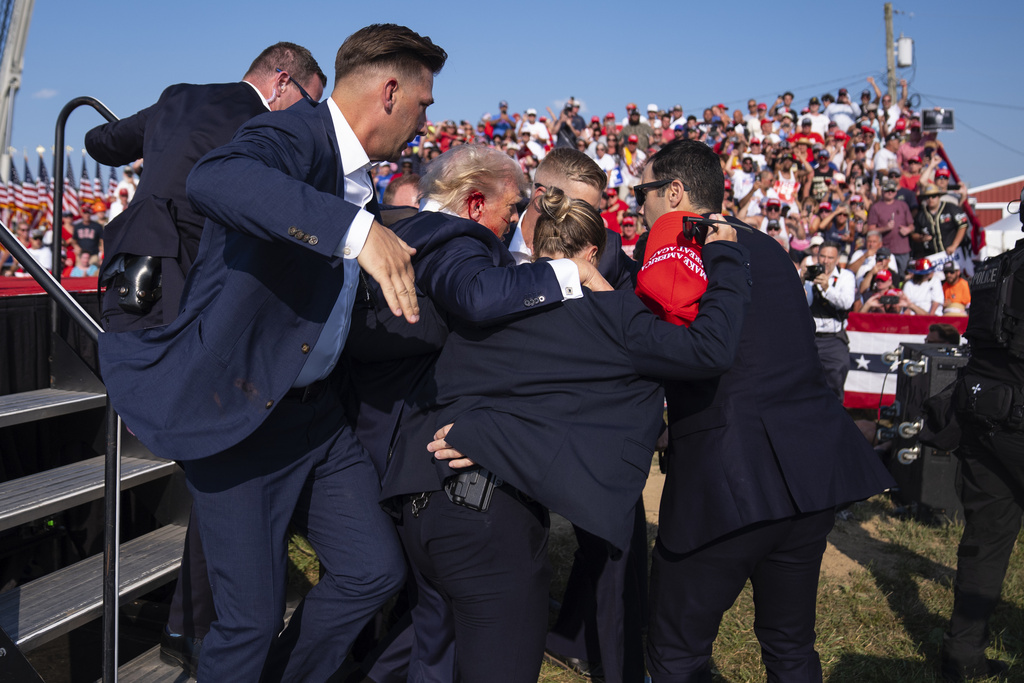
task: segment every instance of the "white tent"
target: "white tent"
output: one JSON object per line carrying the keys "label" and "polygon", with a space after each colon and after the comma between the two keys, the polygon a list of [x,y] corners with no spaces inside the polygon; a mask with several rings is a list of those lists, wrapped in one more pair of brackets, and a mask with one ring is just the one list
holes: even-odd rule
{"label": "white tent", "polygon": [[1013,248],[1016,242],[1023,237],[1021,217],[1019,214],[1010,214],[996,222],[983,228],[985,236],[986,245],[982,248],[980,255],[982,260],[990,258]]}

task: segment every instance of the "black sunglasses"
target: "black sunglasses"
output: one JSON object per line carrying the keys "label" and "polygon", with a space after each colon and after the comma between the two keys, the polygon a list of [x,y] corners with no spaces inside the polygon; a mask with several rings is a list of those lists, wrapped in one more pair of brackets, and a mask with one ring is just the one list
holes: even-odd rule
{"label": "black sunglasses", "polygon": [[[314,105],[318,103],[301,85],[298,81],[291,77],[290,73],[288,76],[288,80],[296,86],[300,92],[302,96]],[[276,72],[281,73],[285,73],[282,69],[276,67]]]}
{"label": "black sunglasses", "polygon": [[[676,178],[669,178],[642,184],[639,184],[633,187],[633,192],[638,208],[642,207],[646,199],[646,193],[651,190],[662,188],[672,183]],[[685,191],[689,192],[690,188],[684,183],[682,183]]]}

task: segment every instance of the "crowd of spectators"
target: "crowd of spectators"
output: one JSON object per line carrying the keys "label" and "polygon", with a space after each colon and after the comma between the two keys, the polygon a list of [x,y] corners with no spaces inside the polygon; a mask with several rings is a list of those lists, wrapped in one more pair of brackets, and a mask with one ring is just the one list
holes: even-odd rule
{"label": "crowd of spectators", "polygon": [[[428,122],[427,133],[407,148],[400,162],[380,164],[372,170],[378,194],[386,204],[416,205],[415,181],[432,159],[456,145],[474,143],[497,147],[516,159],[529,179],[547,152],[556,147],[572,146],[590,155],[607,174],[608,190],[601,211],[607,227],[623,235],[623,247],[631,257],[645,230],[629,188],[638,183],[644,161],[666,143],[678,139],[699,140],[712,147],[720,158],[727,191],[723,211],[775,237],[801,271],[817,260],[817,247],[825,241],[840,245],[839,268],[849,268],[857,277],[858,299],[854,310],[931,311],[933,306],[865,304],[879,287],[875,255],[882,248],[892,280],[882,291],[902,290],[916,278],[933,278],[934,267],[953,259],[968,277],[973,271],[963,188],[953,183],[936,134],[923,132],[920,114],[907,107],[907,82],[901,81],[895,102],[870,77],[855,103],[846,88],[812,97],[802,106],[789,91],[769,103],[748,99],[745,112],[719,103],[688,114],[679,103],[665,108],[651,102],[644,111],[631,101],[620,118],[614,111],[585,120],[578,101],[571,97],[557,114],[548,107],[542,115],[533,106],[513,113],[505,100],[499,103],[497,115],[485,114],[475,123],[467,120]],[[77,221],[66,220],[61,239],[65,277],[92,271],[102,262],[102,243],[89,225],[100,226],[128,206],[136,181],[131,168],[90,222],[88,207]],[[35,258],[49,267],[53,232],[24,218],[12,220],[12,227]],[[11,275],[20,268],[7,258],[2,274]],[[951,313],[961,313],[959,301]]]}

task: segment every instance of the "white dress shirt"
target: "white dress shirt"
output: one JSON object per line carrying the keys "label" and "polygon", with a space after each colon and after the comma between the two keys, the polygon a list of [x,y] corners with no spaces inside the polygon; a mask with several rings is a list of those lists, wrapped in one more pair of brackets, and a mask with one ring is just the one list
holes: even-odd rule
{"label": "white dress shirt", "polygon": [[[856,291],[855,278],[851,271],[844,269],[835,268],[828,278],[828,288],[822,293],[824,298],[841,311],[849,311],[853,305]],[[822,318],[814,317],[815,333],[837,333],[845,329],[846,322],[835,318]]]}
{"label": "white dress shirt", "polygon": [[[341,291],[317,341],[309,353],[306,361],[294,383],[293,387],[303,387],[328,376],[340,357],[350,326],[351,312],[359,279],[359,266],[356,260],[364,245],[373,221],[373,215],[362,208],[350,224],[345,238],[335,251],[335,255],[343,258],[343,273],[344,281]],[[332,99],[328,99],[328,106],[334,125],[339,147],[339,171],[344,173],[344,200],[359,207],[365,207],[374,194],[368,173],[371,162],[341,111]]]}

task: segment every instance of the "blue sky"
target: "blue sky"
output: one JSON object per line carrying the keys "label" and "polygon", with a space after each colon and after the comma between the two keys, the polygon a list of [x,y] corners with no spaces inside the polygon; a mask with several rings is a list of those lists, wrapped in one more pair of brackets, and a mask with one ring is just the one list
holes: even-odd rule
{"label": "blue sky", "polygon": [[[26,51],[22,87],[16,99],[12,146],[28,152],[34,174],[37,146],[44,145],[51,174],[55,120],[64,103],[79,95],[94,95],[122,117],[153,103],[165,86],[180,82],[238,81],[255,54],[280,39],[308,46],[332,82],[334,52],[349,33],[368,23],[396,21],[429,36],[449,52],[449,62],[436,81],[430,119],[477,119],[507,98],[513,110],[557,108],[571,95],[583,102],[586,116],[614,111],[620,118],[628,101],[665,107],[681,102],[689,115],[719,101],[741,109],[750,96],[767,102],[788,88],[802,106],[812,96],[847,86],[855,99],[871,74],[883,85],[885,69],[883,2],[766,2],[694,3],[563,2],[559,3],[415,3],[399,0],[375,3],[317,2],[272,3],[259,0],[232,3],[186,0],[165,3],[98,0],[76,3],[40,0],[35,5]],[[895,5],[895,36],[902,32],[915,40],[915,67],[898,71],[927,106],[940,105],[956,110],[957,131],[941,134],[958,172],[973,186],[1024,174],[1024,93],[1020,36],[1024,21],[1024,3],[920,1]],[[75,148],[72,161],[77,176],[85,130],[102,122],[98,114],[81,108],[69,120],[66,144]]]}

